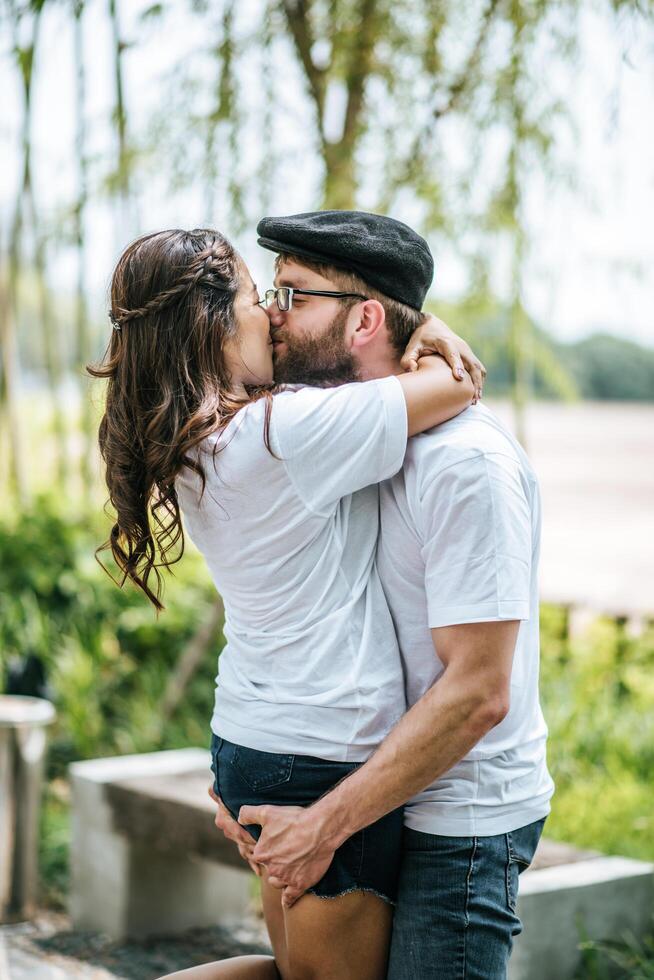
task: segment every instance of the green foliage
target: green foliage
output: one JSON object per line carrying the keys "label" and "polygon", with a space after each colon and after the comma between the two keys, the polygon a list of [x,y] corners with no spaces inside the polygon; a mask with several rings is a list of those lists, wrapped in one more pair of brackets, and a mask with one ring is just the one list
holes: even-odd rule
{"label": "green foliage", "polygon": [[41,498],[30,512],[0,523],[0,673],[4,673],[11,661],[32,654],[44,661],[58,717],[51,743],[51,773],[61,773],[72,759],[207,742],[208,723],[212,706],[216,658],[222,641],[217,640],[187,692],[177,716],[161,730],[159,707],[168,676],[184,646],[207,614],[215,593],[197,553],[189,551],[171,585],[168,606],[158,622],[148,601],[129,584],[120,590],[94,559],[94,550],[108,530],[105,521],[68,518],[50,498]]}
{"label": "green foliage", "polygon": [[583,397],[611,400],[651,401],[654,397],[654,349],[649,348],[605,334],[597,334],[566,348],[560,348],[576,377]]}
{"label": "green foliage", "polygon": [[46,786],[42,803],[41,816],[39,858],[41,885],[41,902],[48,907],[65,909],[67,904],[66,898],[69,880],[68,856],[70,845],[70,815],[67,790],[61,781],[53,781]]}
{"label": "green foliage", "polygon": [[564,637],[564,611],[545,607],[542,616],[542,649],[541,688],[545,714],[550,729],[549,762],[557,787],[552,813],[547,825],[547,835],[588,848],[648,860],[654,859],[654,812],[651,805],[654,758],[654,626],[637,638],[627,635],[623,623],[599,618],[583,636],[571,641]]}
{"label": "green foliage", "polygon": [[577,975],[579,980],[606,980],[617,977],[632,980],[654,980],[654,931],[641,942],[632,935],[625,936],[621,941],[604,943],[588,941],[581,944],[585,962],[582,969]]}

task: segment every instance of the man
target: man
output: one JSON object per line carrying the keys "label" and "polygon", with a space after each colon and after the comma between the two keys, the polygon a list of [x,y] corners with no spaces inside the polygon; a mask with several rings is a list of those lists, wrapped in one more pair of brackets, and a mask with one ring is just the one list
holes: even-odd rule
{"label": "man", "polygon": [[[553,787],[545,761],[546,729],[538,701],[538,615],[537,572],[541,507],[536,480],[524,452],[489,411],[477,404],[446,424],[411,440],[402,472],[381,487],[381,530],[377,563],[401,645],[409,710],[366,763],[310,808],[242,807],[240,824],[262,824],[262,836],[251,854],[285,890],[285,903],[291,904],[326,871],[335,849],[354,833],[406,801],[404,855],[389,967],[392,978],[505,978],[513,938],[521,929],[516,913],[518,875],[531,861],[547,815]],[[383,377],[401,371],[400,356],[416,324],[411,310],[393,300],[393,261],[413,261],[410,247],[390,257],[382,248],[375,265],[376,289],[366,279],[366,240],[380,240],[376,217],[355,212],[322,212],[260,221],[260,244],[278,253],[275,287],[292,290],[292,305],[285,309],[288,292],[270,312],[278,380],[326,383]],[[360,296],[326,324],[310,296],[334,289]],[[217,821],[230,836],[239,836],[223,814]]]}

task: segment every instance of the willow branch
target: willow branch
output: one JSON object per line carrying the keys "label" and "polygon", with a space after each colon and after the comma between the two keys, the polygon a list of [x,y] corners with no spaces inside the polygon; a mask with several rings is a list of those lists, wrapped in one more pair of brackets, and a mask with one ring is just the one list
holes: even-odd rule
{"label": "willow branch", "polygon": [[363,106],[366,81],[372,69],[379,18],[374,17],[378,0],[363,0],[361,7],[358,42],[352,50],[347,75],[347,87],[348,93],[342,140],[346,145],[355,139]]}
{"label": "willow branch", "polygon": [[482,17],[477,39],[461,72],[448,88],[446,93],[445,102],[439,107],[435,108],[433,114],[436,120],[457,108],[468,87],[470,77],[478,67],[491,23],[501,3],[501,0],[489,0]]}
{"label": "willow branch", "polygon": [[314,42],[309,19],[312,0],[282,0],[282,5],[297,53],[304,69],[310,92],[316,107],[318,126],[322,139],[323,133],[324,108],[325,96],[325,71],[314,63],[312,56],[312,49]]}

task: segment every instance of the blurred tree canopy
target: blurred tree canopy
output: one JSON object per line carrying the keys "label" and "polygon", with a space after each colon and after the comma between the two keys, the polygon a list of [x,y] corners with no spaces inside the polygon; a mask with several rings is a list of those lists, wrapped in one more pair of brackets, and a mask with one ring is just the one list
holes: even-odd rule
{"label": "blurred tree canopy", "polygon": [[[654,0],[304,0],[163,0],[130,4],[118,0],[0,0],[2,55],[12,65],[20,104],[15,139],[17,178],[7,214],[0,214],[0,452],[6,457],[12,488],[24,502],[29,495],[21,393],[21,364],[38,374],[49,399],[52,437],[58,461],[57,483],[65,488],[77,474],[88,491],[94,476],[93,417],[83,370],[107,333],[96,326],[87,287],[89,226],[100,202],[111,202],[116,239],[121,244],[141,231],[148,188],[154,184],[170,195],[200,186],[207,216],[235,234],[256,222],[284,187],[309,168],[318,174],[312,207],[362,208],[400,215],[425,233],[452,240],[470,270],[470,296],[460,306],[469,316],[456,324],[493,366],[497,389],[511,392],[519,426],[526,401],[533,392],[561,396],[625,391],[625,397],[652,397],[644,357],[633,387],[614,385],[603,375],[608,348],[603,340],[583,369],[578,358],[569,360],[534,324],[524,303],[524,271],[532,249],[526,221],[526,188],[535,173],[552,182],[567,179],[554,152],[562,127],[569,126],[565,96],[550,83],[558,67],[575,65],[584,16],[591,8],[614,23],[617,52],[629,32],[651,26]],[[38,165],[43,148],[34,131],[34,107],[40,85],[55,83],[39,75],[47,19],[57,11],[68,19],[75,79],[68,95],[75,122],[67,196],[46,212]],[[134,122],[143,98],[138,68],[142,48],[182,34],[199,38],[192,54],[181,44],[149,98],[146,122]],[[104,70],[110,90],[110,143],[97,153],[88,106],[89,75]],[[97,38],[84,27],[100,10],[108,30],[110,60],[97,64]],[[58,295],[52,270],[63,259],[77,272],[73,298]],[[502,295],[497,297],[490,270],[499,253],[507,260]],[[71,401],[71,382],[77,386],[77,404]]]}
{"label": "blurred tree canopy", "polygon": [[599,399],[640,401],[651,400],[654,396],[654,351],[609,335],[597,334],[561,350],[577,381],[582,397]]}

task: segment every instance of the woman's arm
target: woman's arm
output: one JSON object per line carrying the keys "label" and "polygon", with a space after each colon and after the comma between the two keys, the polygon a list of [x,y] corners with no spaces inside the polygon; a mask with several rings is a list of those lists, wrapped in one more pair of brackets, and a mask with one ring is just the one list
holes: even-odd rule
{"label": "woman's arm", "polygon": [[427,314],[424,321],[414,332],[410,339],[400,363],[405,372],[416,370],[420,356],[431,353],[440,354],[447,361],[455,378],[462,381],[466,370],[471,377],[475,390],[475,400],[481,399],[484,381],[487,373],[483,363],[479,360],[466,342],[456,334],[441,320],[431,314]]}
{"label": "woman's arm", "polygon": [[475,392],[472,380],[467,372],[462,380],[456,381],[447,363],[440,356],[426,356],[419,359],[416,370],[397,376],[402,387],[407,407],[408,429],[408,436],[417,434],[454,417],[472,404]]}

